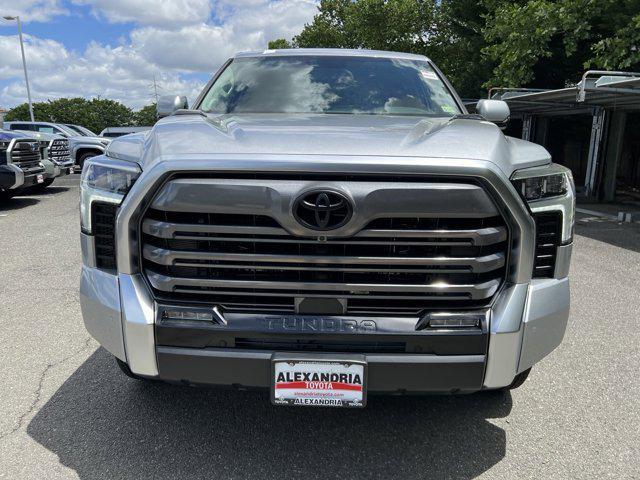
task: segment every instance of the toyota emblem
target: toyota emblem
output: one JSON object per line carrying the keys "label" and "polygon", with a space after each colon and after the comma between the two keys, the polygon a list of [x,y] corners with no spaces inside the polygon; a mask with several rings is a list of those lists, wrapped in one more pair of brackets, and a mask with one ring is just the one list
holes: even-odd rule
{"label": "toyota emblem", "polygon": [[347,223],[351,218],[353,212],[353,208],[351,202],[346,195],[335,191],[325,190],[317,190],[306,193],[298,198],[295,203],[293,209],[294,216],[299,223],[305,227],[313,230],[322,231],[333,230],[341,227]]}

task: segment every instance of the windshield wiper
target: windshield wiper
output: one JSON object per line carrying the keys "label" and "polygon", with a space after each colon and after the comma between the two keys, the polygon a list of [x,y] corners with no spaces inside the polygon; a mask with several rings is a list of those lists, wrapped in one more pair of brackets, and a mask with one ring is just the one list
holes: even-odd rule
{"label": "windshield wiper", "polygon": [[482,115],[478,114],[457,114],[452,117],[451,116],[451,120],[462,119],[473,120],[484,121],[485,119]]}

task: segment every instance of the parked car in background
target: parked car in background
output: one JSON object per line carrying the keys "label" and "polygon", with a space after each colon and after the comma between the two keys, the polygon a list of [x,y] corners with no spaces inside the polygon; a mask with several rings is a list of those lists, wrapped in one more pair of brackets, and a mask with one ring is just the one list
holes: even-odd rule
{"label": "parked car in background", "polygon": [[42,162],[45,169],[44,182],[33,187],[33,189],[43,189],[53,184],[55,178],[68,175],[73,172],[74,167],[74,163],[70,153],[69,144],[69,139],[60,135],[41,132],[24,132],[26,136],[32,137],[38,140],[40,145]]}
{"label": "parked car in background", "polygon": [[162,97],[158,103],[159,121],[150,132],[114,139],[105,155],[88,160],[80,184],[83,263],[80,296],[86,329],[107,349],[128,376],[201,384],[268,388],[274,404],[364,407],[367,392],[406,393],[456,393],[519,387],[534,365],[561,344],[569,316],[569,269],[573,236],[575,189],[569,169],[554,163],[542,146],[504,135],[501,128],[511,115],[505,101],[480,100],[476,114],[470,114],[445,77],[430,60],[421,55],[357,50],[298,49],[242,53],[226,62],[189,110],[185,96]]}
{"label": "parked car in background", "polygon": [[137,133],[147,131],[151,129],[151,125],[146,127],[108,127],[103,130],[100,134],[101,137],[114,138],[133,133]]}
{"label": "parked car in background", "polygon": [[11,132],[0,130],[0,201],[10,198],[25,188],[44,183],[45,179],[45,169],[42,163],[42,153],[39,141],[21,132]]}
{"label": "parked car in background", "polygon": [[4,122],[5,129],[13,130],[30,131],[61,135],[69,139],[69,145],[71,156],[77,169],[81,169],[86,159],[103,154],[110,141],[109,139],[96,136],[83,135],[64,124],[48,122],[12,121],[10,122]]}

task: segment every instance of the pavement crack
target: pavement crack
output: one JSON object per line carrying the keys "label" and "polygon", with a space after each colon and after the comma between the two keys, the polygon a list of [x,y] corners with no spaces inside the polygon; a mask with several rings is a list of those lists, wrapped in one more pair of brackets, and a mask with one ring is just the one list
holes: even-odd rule
{"label": "pavement crack", "polygon": [[49,364],[44,368],[39,377],[37,387],[34,394],[34,398],[25,412],[21,414],[16,425],[8,432],[0,435],[0,441],[20,430],[24,425],[27,419],[34,411],[40,402],[45,379],[51,370],[89,349],[93,346],[91,344],[92,338],[90,337],[84,341],[84,346],[58,361]]}

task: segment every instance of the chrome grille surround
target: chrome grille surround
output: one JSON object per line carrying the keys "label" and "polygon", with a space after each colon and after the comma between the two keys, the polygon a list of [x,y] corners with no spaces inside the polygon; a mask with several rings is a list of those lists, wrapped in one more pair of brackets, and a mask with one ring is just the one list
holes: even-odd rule
{"label": "chrome grille surround", "polygon": [[169,179],[177,175],[192,176],[217,174],[222,177],[257,177],[256,171],[263,177],[280,177],[284,175],[329,176],[335,175],[373,176],[390,178],[392,176],[405,178],[409,181],[422,178],[443,176],[463,180],[474,179],[482,181],[501,212],[510,229],[510,248],[504,290],[514,284],[525,285],[530,282],[533,262],[535,224],[526,207],[508,180],[511,172],[505,172],[494,163],[484,160],[445,158],[347,156],[286,155],[260,154],[209,154],[167,155],[145,161],[143,175],[137,180],[121,205],[117,218],[116,250],[120,253],[117,257],[117,273],[124,278],[135,278],[147,287],[147,294],[151,293],[151,286],[142,273],[140,233],[142,228],[142,218],[159,190]]}
{"label": "chrome grille surround", "polygon": [[[416,316],[425,310],[453,308],[475,308],[487,306],[504,281],[510,248],[508,226],[482,182],[478,178],[456,179],[439,177],[386,179],[361,176],[328,176],[322,179],[302,175],[286,178],[275,176],[268,178],[209,178],[202,176],[169,179],[157,192],[141,223],[141,249],[142,269],[156,297],[165,301],[205,302],[220,305],[229,312],[294,312],[299,298],[336,298],[348,304],[346,314],[400,314]],[[354,217],[344,226],[328,232],[313,231],[297,222],[292,211],[295,201],[300,195],[318,188],[328,188],[344,193],[355,202]]]}
{"label": "chrome grille surround", "polygon": [[22,170],[25,174],[36,173],[40,173],[43,169],[40,163],[41,161],[41,152],[39,142],[36,140],[24,139],[16,139],[11,142],[7,151],[7,157],[10,162]]}

